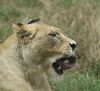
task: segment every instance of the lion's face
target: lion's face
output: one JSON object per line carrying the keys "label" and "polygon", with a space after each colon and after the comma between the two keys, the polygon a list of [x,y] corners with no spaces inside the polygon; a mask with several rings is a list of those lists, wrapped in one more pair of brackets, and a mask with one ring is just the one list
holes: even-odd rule
{"label": "lion's face", "polygon": [[31,56],[34,56],[34,53],[32,52],[36,51],[35,53],[37,56],[38,54],[40,58],[41,57],[42,60],[41,61],[40,59],[41,63],[46,61],[43,60],[49,61],[46,59],[53,57],[55,57],[56,58],[54,62],[53,61],[52,66],[54,69],[58,74],[62,74],[64,69],[65,70],[68,69],[74,66],[75,64],[76,59],[74,55],[75,48],[76,46],[76,42],[73,40],[67,37],[63,34],[61,30],[53,26],[50,26],[41,22],[37,21],[38,22],[32,23],[32,22],[27,24],[23,24],[19,23],[16,25],[14,26],[16,26],[16,30],[17,36],[19,39],[20,44],[24,45],[29,51],[30,49]]}

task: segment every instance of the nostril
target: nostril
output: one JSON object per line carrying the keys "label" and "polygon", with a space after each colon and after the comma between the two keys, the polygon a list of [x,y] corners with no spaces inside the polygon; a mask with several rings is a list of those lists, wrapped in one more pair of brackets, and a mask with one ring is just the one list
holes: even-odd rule
{"label": "nostril", "polygon": [[76,47],[76,43],[69,43],[69,45],[72,47],[73,51]]}

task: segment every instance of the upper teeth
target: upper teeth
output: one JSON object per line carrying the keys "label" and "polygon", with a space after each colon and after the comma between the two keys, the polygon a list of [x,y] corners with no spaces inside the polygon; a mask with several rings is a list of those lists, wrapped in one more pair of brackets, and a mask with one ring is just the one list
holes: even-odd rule
{"label": "upper teeth", "polygon": [[65,60],[64,63],[68,63],[68,60]]}

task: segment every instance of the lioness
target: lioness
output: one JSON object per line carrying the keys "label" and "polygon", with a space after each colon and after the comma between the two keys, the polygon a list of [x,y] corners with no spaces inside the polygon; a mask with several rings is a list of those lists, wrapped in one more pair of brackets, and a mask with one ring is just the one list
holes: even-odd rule
{"label": "lioness", "polygon": [[74,51],[76,46],[76,42],[69,38],[64,35],[60,29],[53,26],[48,25],[44,23],[37,19],[31,21],[26,24],[19,23],[15,24],[13,24],[13,30],[14,32],[4,43],[0,44],[0,91],[51,91],[51,89],[47,79],[47,73],[51,67],[52,68],[53,68],[56,73],[60,75],[63,74],[63,70],[69,69],[75,65],[75,61],[76,59],[74,55]]}

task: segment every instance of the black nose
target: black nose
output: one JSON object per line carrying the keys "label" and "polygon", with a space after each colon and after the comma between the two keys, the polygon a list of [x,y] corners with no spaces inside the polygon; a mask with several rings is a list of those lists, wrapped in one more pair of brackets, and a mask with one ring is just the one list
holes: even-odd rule
{"label": "black nose", "polygon": [[69,44],[73,50],[76,48],[76,43],[69,43]]}

